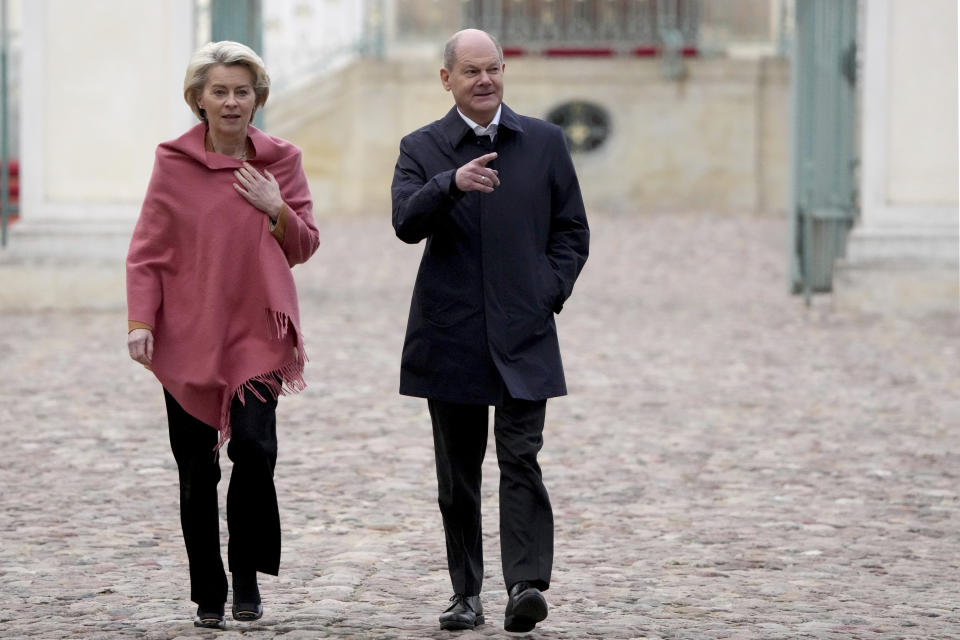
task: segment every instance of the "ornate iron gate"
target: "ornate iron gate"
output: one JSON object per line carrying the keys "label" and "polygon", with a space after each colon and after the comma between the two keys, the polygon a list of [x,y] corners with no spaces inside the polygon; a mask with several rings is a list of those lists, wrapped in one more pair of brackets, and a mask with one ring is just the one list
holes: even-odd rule
{"label": "ornate iron gate", "polygon": [[465,0],[462,4],[462,22],[464,26],[481,28],[497,35],[505,50],[516,50],[534,54],[548,53],[554,50],[620,53],[653,53],[672,49],[693,51],[697,47],[701,0],[558,0],[547,2],[531,0]]}
{"label": "ornate iron gate", "polygon": [[836,259],[844,256],[847,236],[858,210],[855,176],[858,160],[855,144],[856,112],[856,0],[796,0],[796,38],[792,69],[793,132],[791,214],[792,218],[791,269],[792,291],[805,294],[808,304],[812,293],[832,291],[833,266]]}

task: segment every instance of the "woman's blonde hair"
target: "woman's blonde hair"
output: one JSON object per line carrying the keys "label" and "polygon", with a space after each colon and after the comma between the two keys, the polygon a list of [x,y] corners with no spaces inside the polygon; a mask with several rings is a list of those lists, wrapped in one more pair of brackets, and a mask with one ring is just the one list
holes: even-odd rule
{"label": "woman's blonde hair", "polygon": [[251,72],[256,101],[253,114],[266,103],[269,94],[270,80],[262,59],[249,47],[241,43],[230,41],[210,42],[196,51],[189,62],[184,79],[184,98],[190,108],[200,120],[206,121],[205,111],[198,106],[198,100],[206,83],[209,70],[214,66],[220,64],[230,66],[238,65],[248,68]]}

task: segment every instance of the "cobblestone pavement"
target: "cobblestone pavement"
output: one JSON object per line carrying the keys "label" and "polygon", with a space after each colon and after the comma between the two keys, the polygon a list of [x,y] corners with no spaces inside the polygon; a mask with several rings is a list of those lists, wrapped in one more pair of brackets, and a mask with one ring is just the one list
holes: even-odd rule
{"label": "cobblestone pavement", "polygon": [[[960,327],[956,316],[906,320],[832,311],[829,298],[818,299],[811,310],[785,292],[786,223],[775,219],[665,216],[594,216],[592,256],[559,322],[571,396],[550,402],[542,465],[555,509],[557,544],[550,616],[529,638],[825,639],[959,638],[960,634]],[[278,478],[284,541],[281,576],[262,578],[265,618],[218,632],[194,629],[177,507],[177,479],[167,440],[162,396],[157,382],[125,356],[125,313],[0,313],[0,427],[3,431],[0,636],[7,638],[462,638],[501,637],[505,594],[498,564],[495,455],[489,450],[484,483],[487,575],[483,597],[488,623],[474,632],[442,633],[436,620],[450,594],[436,496],[430,428],[423,401],[397,396],[398,364],[407,307],[420,251],[394,239],[388,220],[324,222],[322,251],[297,271],[310,364],[307,392],[281,401]]]}

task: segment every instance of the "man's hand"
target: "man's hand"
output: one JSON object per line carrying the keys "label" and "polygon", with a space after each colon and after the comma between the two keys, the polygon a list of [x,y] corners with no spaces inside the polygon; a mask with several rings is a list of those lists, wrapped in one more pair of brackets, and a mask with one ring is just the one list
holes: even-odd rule
{"label": "man's hand", "polygon": [[462,166],[456,171],[455,180],[457,188],[464,192],[477,190],[486,193],[492,192],[500,183],[497,170],[488,168],[485,165],[497,157],[497,153],[493,152],[474,159]]}
{"label": "man's hand", "polygon": [[128,334],[128,349],[131,358],[137,362],[149,368],[152,359],[154,347],[154,340],[152,332],[147,329],[139,328],[131,330]]}

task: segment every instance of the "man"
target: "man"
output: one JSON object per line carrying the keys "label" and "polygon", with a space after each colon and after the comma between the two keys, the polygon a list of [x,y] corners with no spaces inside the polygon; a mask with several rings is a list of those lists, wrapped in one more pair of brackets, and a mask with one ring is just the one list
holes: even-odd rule
{"label": "man", "polygon": [[481,468],[487,443],[488,407],[495,406],[494,429],[500,474],[500,535],[503,572],[509,596],[504,624],[507,631],[529,631],[548,614],[543,592],[549,588],[553,550],[553,517],[537,458],[541,446],[547,398],[566,394],[554,316],[562,308],[588,256],[589,231],[579,186],[561,129],[549,123],[518,115],[502,103],[504,65],[501,46],[486,32],[471,29],[458,32],[445,45],[441,82],[456,103],[444,118],[403,137],[392,186],[393,223],[397,236],[409,244],[427,240],[413,294],[402,358],[400,394],[426,398],[433,426],[440,508],[445,531],[448,565],[454,592],[449,608],[440,617],[442,629],[470,629],[485,622],[479,597],[483,575],[480,503]]}

